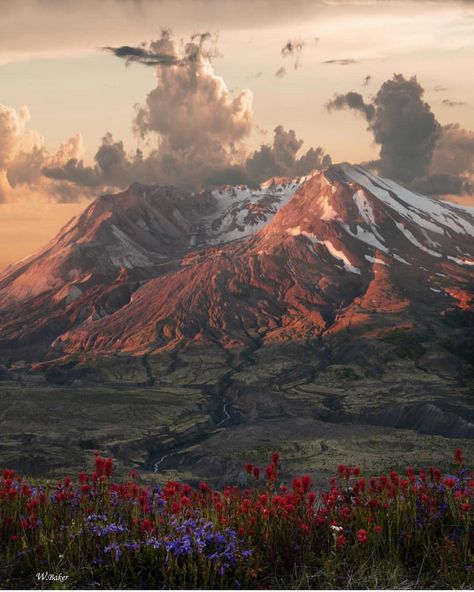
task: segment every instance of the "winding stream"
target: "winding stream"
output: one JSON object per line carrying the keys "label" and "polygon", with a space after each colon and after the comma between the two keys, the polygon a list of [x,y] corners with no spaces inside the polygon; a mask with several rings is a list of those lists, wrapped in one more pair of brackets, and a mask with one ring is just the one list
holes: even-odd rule
{"label": "winding stream", "polygon": [[[246,366],[252,365],[256,362],[252,354],[261,347],[261,342],[251,339],[252,344],[245,350],[241,352],[241,361],[230,370],[224,373],[220,380],[217,394],[220,399],[219,409],[216,415],[215,424],[218,427],[226,426],[232,419],[232,406],[231,402],[226,395],[233,382],[232,375]],[[153,472],[158,473],[164,463],[181,452],[184,449],[190,445],[190,441],[185,443],[178,443],[164,454],[157,460],[152,459],[149,466],[152,467]],[[196,438],[195,442],[204,440],[209,437],[210,433],[204,433]]]}

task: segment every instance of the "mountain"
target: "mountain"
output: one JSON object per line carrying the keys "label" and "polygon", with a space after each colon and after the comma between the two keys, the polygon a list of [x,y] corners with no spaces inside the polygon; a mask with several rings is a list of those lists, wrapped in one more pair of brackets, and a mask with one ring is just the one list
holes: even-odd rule
{"label": "mountain", "polygon": [[228,349],[321,339],[337,334],[378,339],[390,330],[411,329],[422,325],[435,327],[450,317],[462,326],[471,324],[474,310],[474,210],[413,193],[390,180],[378,177],[362,167],[340,164],[298,179],[272,179],[254,191],[244,186],[224,187],[212,192],[187,194],[172,187],[133,185],[122,194],[101,196],[67,226],[40,252],[4,271],[0,278],[0,350],[3,358],[49,359],[65,355],[111,353],[152,354],[206,344]]}
{"label": "mountain", "polygon": [[474,265],[474,210],[416,194],[359,166],[340,164],[298,179],[273,178],[256,189],[239,186],[192,194],[172,187],[133,185],[123,193],[99,197],[39,252],[0,274],[0,380],[1,420],[0,464],[43,476],[78,471],[97,448],[114,457],[124,475],[133,467],[158,472],[157,479],[208,479],[221,484],[238,477],[243,457],[261,464],[271,450],[281,450],[288,470],[309,472],[316,481],[325,478],[329,466],[349,461],[383,473],[386,467],[439,463],[447,445],[474,455]]}
{"label": "mountain", "polygon": [[159,277],[173,269],[179,268],[183,256],[190,251],[244,237],[262,227],[291,196],[306,178],[293,179],[273,178],[254,190],[241,186],[224,186],[215,191],[189,194],[169,186],[145,186],[137,183],[121,194],[100,196],[79,216],[70,221],[51,242],[32,256],[9,267],[0,274],[0,351],[16,351],[27,357],[41,355],[47,350],[52,339],[68,328],[84,322],[88,318],[96,320],[126,305],[132,295],[147,279]]}

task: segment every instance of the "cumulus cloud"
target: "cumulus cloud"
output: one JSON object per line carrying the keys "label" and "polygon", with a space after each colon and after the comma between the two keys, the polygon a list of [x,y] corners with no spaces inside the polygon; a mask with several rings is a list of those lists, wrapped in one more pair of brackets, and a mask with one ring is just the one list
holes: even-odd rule
{"label": "cumulus cloud", "polygon": [[294,130],[285,131],[282,125],[275,127],[273,143],[271,146],[267,144],[261,146],[252,156],[248,158],[245,165],[247,181],[251,184],[257,184],[273,176],[294,176],[303,175],[314,169],[325,168],[331,164],[331,159],[321,147],[311,148],[304,154],[299,157],[297,156],[303,144],[302,140],[298,139]]}
{"label": "cumulus cloud", "polygon": [[50,179],[77,184],[88,188],[108,186],[122,187],[138,180],[145,183],[166,183],[194,189],[222,183],[257,183],[271,176],[303,174],[329,161],[322,148],[310,149],[300,157],[296,156],[302,144],[293,130],[286,132],[281,125],[277,127],[272,145],[264,145],[252,155],[248,154],[247,144],[250,134],[258,128],[253,122],[252,95],[248,89],[234,94],[227,87],[223,79],[215,74],[211,60],[216,53],[208,34],[196,35],[186,44],[178,45],[168,31],[163,31],[158,40],[140,48],[124,46],[114,53],[123,59],[155,66],[157,85],[149,93],[144,104],[136,107],[133,125],[136,134],[152,148],[146,154],[140,150],[128,154],[121,140],[114,140],[111,134],[106,134],[95,156],[93,165],[89,166],[75,155],[61,165],[43,166],[43,174]]}
{"label": "cumulus cloud", "polygon": [[380,148],[379,159],[371,164],[383,175],[396,179],[420,191],[432,194],[462,194],[472,191],[472,177],[474,153],[474,133],[466,130],[455,124],[442,127],[431,110],[430,105],[423,100],[424,90],[415,77],[407,79],[402,74],[395,74],[393,78],[384,82],[373,99],[367,103],[360,94],[351,91],[343,95],[337,95],[326,105],[329,110],[349,108],[361,113],[367,121],[368,129],[373,135],[374,141]]}
{"label": "cumulus cloud", "polygon": [[42,171],[44,166],[61,167],[72,158],[78,158],[82,151],[82,139],[79,134],[71,138],[57,149],[55,153],[50,153],[46,148],[42,137],[38,132],[27,127],[30,117],[28,107],[23,107],[18,111],[11,107],[0,104],[0,202],[14,201],[19,199],[38,198],[46,200],[69,201],[78,200],[83,193],[74,191],[70,183],[53,183],[44,178]]}

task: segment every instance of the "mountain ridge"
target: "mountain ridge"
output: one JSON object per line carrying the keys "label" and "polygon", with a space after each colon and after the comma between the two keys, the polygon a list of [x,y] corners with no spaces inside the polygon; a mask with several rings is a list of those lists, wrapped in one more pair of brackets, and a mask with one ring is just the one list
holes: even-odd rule
{"label": "mountain ridge", "polygon": [[[229,186],[197,194],[186,194],[175,188],[135,184],[118,196],[101,196],[69,224],[41,252],[0,276],[0,350],[18,349],[21,355],[41,359],[65,354],[125,352],[139,354],[171,350],[177,347],[210,343],[226,348],[243,347],[256,337],[266,343],[320,338],[325,334],[346,330],[376,335],[389,327],[413,326],[421,322],[436,322],[455,309],[465,314],[473,313],[474,210],[416,194],[387,179],[377,177],[362,167],[342,163],[297,179],[272,179],[253,190],[243,186]],[[420,284],[412,285],[414,276]]]}

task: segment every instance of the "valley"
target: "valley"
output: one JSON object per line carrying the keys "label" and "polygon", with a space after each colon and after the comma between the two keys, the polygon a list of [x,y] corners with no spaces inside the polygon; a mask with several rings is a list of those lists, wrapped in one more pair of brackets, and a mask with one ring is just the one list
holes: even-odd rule
{"label": "valley", "polygon": [[[464,381],[449,372],[450,353],[446,351],[444,367],[439,354],[436,366],[427,354],[415,360],[405,357],[390,343],[381,344],[376,353],[365,346],[364,362],[344,362],[342,351],[320,352],[320,343],[262,348],[232,356],[233,366],[229,368],[230,354],[217,348],[148,358],[145,366],[141,358],[118,355],[100,359],[85,368],[78,359],[61,378],[63,384],[51,384],[22,370],[11,380],[0,381],[2,435],[0,463],[32,475],[53,477],[91,464],[94,449],[114,457],[121,476],[137,468],[144,480],[186,479],[195,482],[205,479],[219,485],[238,478],[244,461],[263,463],[273,448],[281,451],[287,473],[310,472],[317,483],[324,483],[334,466],[348,457],[374,471],[414,464],[442,463],[447,451],[460,445],[467,453],[474,453],[474,378],[466,363]],[[340,363],[330,363],[334,354]]]}

